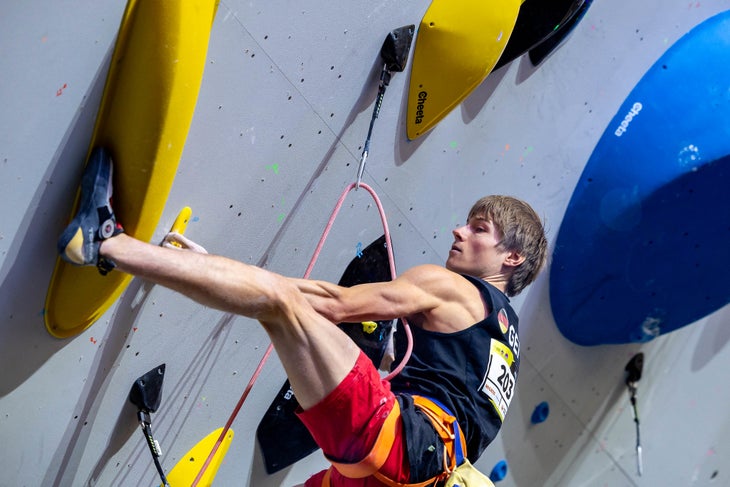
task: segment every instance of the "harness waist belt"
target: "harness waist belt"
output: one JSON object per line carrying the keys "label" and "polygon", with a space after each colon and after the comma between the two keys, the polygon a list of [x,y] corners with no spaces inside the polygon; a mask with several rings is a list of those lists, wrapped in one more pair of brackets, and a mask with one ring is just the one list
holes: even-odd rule
{"label": "harness waist belt", "polygon": [[379,471],[389,456],[394,443],[397,425],[400,415],[400,407],[397,399],[385,420],[371,451],[361,461],[354,463],[341,463],[328,458],[332,465],[323,478],[322,487],[330,487],[330,480],[332,468],[337,469],[339,473],[348,478],[356,479],[373,476],[390,487],[424,487],[438,480],[446,479],[457,466],[461,464],[466,456],[465,446],[466,442],[462,431],[456,419],[446,408],[437,401],[423,396],[413,395],[414,405],[422,411],[429,419],[444,444],[444,469],[440,475],[419,483],[399,483],[385,476]]}

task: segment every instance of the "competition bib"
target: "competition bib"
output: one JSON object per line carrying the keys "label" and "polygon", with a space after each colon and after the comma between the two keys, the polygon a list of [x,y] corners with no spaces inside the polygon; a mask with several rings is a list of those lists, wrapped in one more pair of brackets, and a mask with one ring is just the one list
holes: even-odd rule
{"label": "competition bib", "polygon": [[514,367],[515,367],[514,355],[508,346],[492,338],[490,348],[490,357],[486,373],[480,389],[482,393],[486,394],[502,421],[503,421],[513,396],[516,380]]}

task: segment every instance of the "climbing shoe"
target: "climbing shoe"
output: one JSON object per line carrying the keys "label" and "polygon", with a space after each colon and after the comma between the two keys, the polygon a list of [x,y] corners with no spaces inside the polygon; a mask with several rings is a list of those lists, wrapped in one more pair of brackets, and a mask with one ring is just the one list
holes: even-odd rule
{"label": "climbing shoe", "polygon": [[61,235],[57,243],[58,250],[63,260],[76,265],[96,265],[103,276],[116,266],[112,261],[99,256],[99,248],[102,241],[123,232],[123,228],[116,221],[110,201],[112,194],[112,176],[113,170],[111,158],[103,148],[96,148],[92,152],[85,168],[81,183],[81,191],[78,212],[74,218]]}

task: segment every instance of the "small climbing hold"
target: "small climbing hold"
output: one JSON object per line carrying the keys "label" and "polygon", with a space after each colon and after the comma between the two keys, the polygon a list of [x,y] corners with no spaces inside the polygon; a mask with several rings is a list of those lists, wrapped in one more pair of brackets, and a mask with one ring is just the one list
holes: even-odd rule
{"label": "small climbing hold", "polygon": [[365,321],[363,322],[362,323],[363,331],[366,333],[371,334],[377,329],[378,325],[376,322],[370,321]]}
{"label": "small climbing hold", "polygon": [[504,479],[507,475],[508,467],[506,460],[501,460],[495,465],[490,474],[489,477],[492,482],[498,482]]}
{"label": "small climbing hold", "polygon": [[538,424],[544,422],[547,418],[549,414],[549,405],[547,402],[543,401],[535,407],[531,417],[531,422],[534,424]]}

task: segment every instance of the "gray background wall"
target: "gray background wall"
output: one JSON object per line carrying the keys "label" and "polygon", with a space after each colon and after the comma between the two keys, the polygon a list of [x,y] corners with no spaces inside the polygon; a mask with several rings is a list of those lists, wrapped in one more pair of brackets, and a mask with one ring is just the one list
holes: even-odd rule
{"label": "gray background wall", "polygon": [[[163,464],[168,471],[193,444],[225,422],[268,343],[257,323],[206,308],[166,290],[135,279],[117,304],[93,326],[73,340],[56,340],[43,327],[44,298],[55,258],[55,240],[69,212],[89,140],[124,1],[42,2],[37,0],[0,5],[0,427],[0,486],[155,485],[158,479],[126,395],[134,379],[164,361],[167,365],[162,405],[152,422],[163,449]],[[195,215],[186,233],[213,252],[295,276],[302,275],[337,197],[355,175],[376,92],[380,45],[390,29],[420,21],[429,1],[326,2],[319,0],[222,0],[213,26],[206,69],[193,123],[170,197],[154,238],[159,242],[182,206],[191,205]],[[729,0],[596,0],[568,42],[537,69],[521,58],[493,74],[426,137],[408,143],[403,122],[408,73],[395,74],[376,126],[364,180],[378,191],[388,213],[399,270],[420,263],[442,263],[452,242],[450,231],[461,223],[474,199],[489,193],[511,194],[529,201],[545,219],[553,243],[571,192],[597,140],[634,84],[670,45],[698,23],[730,7]],[[726,307],[690,326],[646,344],[584,348],[571,344],[558,333],[550,313],[547,272],[514,302],[521,316],[523,357],[518,392],[502,431],[477,466],[487,473],[503,458],[510,464],[505,486],[602,486],[729,485],[730,438],[728,368],[730,364],[730,307]],[[236,436],[214,485],[292,486],[326,465],[319,452],[274,477],[265,474],[254,438],[256,425],[285,377],[277,359],[271,359],[233,426]],[[376,211],[366,192],[351,193],[312,277],[337,280],[360,243],[367,244],[381,233]],[[636,476],[634,425],[623,380],[624,365],[640,349],[647,357],[639,392],[645,475]],[[529,416],[540,401],[548,401],[552,410],[545,424],[531,425]]]}

